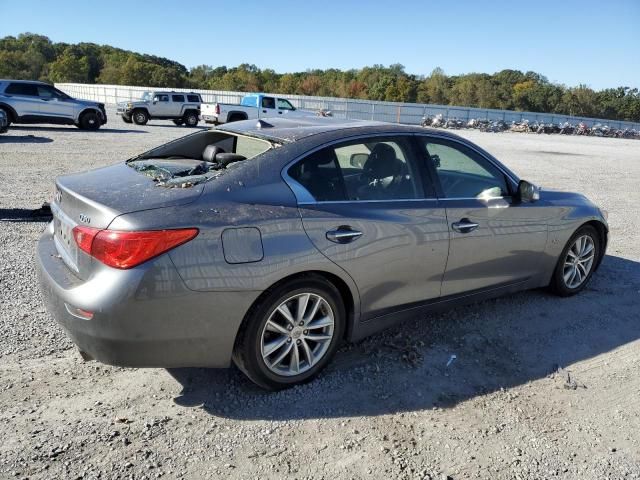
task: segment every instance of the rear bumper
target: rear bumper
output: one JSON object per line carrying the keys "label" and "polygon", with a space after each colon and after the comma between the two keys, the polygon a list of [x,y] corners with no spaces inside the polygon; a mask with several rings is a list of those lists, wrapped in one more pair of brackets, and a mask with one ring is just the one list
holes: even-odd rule
{"label": "rear bumper", "polygon": [[[229,367],[233,346],[238,329],[245,313],[260,292],[194,292],[185,287],[167,254],[130,270],[102,269],[85,282],[73,274],[58,256],[49,227],[40,239],[37,249],[39,282],[47,309],[85,356],[107,364],[131,367]],[[70,314],[74,307],[93,312],[93,318],[87,320]]]}
{"label": "rear bumper", "polygon": [[206,123],[209,123],[218,124],[218,118],[217,116],[209,115],[200,115],[200,119]]}

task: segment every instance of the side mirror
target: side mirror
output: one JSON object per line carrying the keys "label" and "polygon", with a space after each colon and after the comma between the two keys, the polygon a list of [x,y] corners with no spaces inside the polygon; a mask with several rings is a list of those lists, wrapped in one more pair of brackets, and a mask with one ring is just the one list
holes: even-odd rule
{"label": "side mirror", "polygon": [[369,156],[368,154],[364,153],[355,153],[350,156],[350,164],[352,167],[362,169]]}
{"label": "side mirror", "polygon": [[539,200],[540,196],[540,188],[533,184],[525,180],[521,180],[518,185],[518,197],[521,202],[526,203],[530,203]]}

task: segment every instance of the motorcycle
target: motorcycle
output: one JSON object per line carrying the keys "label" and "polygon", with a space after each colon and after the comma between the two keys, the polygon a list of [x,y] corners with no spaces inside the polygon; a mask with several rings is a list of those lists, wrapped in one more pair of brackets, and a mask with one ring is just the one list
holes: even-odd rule
{"label": "motorcycle", "polygon": [[524,120],[524,121],[516,123],[515,121],[511,123],[510,131],[518,133],[524,133],[529,131],[529,122],[528,120]]}
{"label": "motorcycle", "polygon": [[437,114],[433,119],[431,123],[431,127],[438,128],[443,127],[445,122],[442,114]]}
{"label": "motorcycle", "polygon": [[590,130],[588,126],[584,122],[580,122],[577,128],[574,133],[577,135],[588,135],[590,134]]}
{"label": "motorcycle", "polygon": [[430,116],[426,115],[422,117],[420,125],[422,126],[420,127],[428,127],[432,125],[432,120],[433,120]]}
{"label": "motorcycle", "polygon": [[574,133],[575,127],[568,122],[566,122],[560,126],[559,134],[570,135]]}

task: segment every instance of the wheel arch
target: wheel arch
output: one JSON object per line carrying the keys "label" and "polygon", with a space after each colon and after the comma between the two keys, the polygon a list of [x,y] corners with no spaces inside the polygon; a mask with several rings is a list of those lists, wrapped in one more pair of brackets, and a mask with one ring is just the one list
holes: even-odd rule
{"label": "wheel arch", "polygon": [[600,251],[594,271],[598,269],[605,255],[607,245],[608,241],[608,229],[606,225],[600,220],[592,219],[580,225],[576,230],[576,231],[585,226],[591,226],[595,229],[599,236],[600,244]]}
{"label": "wheel arch", "polygon": [[248,115],[246,112],[240,111],[230,111],[227,115],[227,122],[239,121],[244,120],[248,120]]}
{"label": "wheel arch", "polygon": [[13,107],[8,104],[1,102],[0,103],[0,108],[2,108],[9,113],[9,120],[10,122],[15,123],[19,117],[19,116]]}
{"label": "wheel arch", "polygon": [[98,108],[92,107],[87,107],[82,110],[78,116],[78,120],[79,122],[81,118],[88,113],[95,113],[101,118],[103,117],[102,113]]}
{"label": "wheel arch", "polygon": [[137,111],[141,111],[140,110],[144,111],[149,118],[151,117],[151,116],[147,108],[145,107],[134,107],[131,111],[131,115]]}
{"label": "wheel arch", "polygon": [[354,329],[359,316],[359,296],[357,291],[354,291],[355,285],[352,287],[342,278],[334,273],[322,270],[310,270],[291,274],[277,281],[262,292],[255,300],[247,311],[238,329],[234,343],[237,341],[239,336],[255,307],[276,288],[285,283],[306,278],[320,277],[332,284],[338,291],[344,304],[346,316],[346,324],[343,339],[349,341],[353,336]]}

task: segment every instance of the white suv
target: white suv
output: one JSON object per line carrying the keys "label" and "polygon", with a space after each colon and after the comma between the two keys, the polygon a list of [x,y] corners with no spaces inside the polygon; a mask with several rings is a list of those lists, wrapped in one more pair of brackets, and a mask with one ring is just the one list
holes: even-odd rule
{"label": "white suv", "polygon": [[30,124],[39,123],[46,123],[75,125],[81,129],[92,130],[98,129],[107,122],[107,117],[104,104],[85,100],[78,100],[73,98],[49,84],[35,81],[11,80],[0,80],[0,110],[4,111],[8,118],[9,124],[14,123]]}
{"label": "white suv", "polygon": [[151,119],[160,119],[171,120],[178,126],[184,124],[191,127],[197,126],[200,114],[200,108],[202,100],[199,94],[191,92],[187,93],[183,92],[167,91],[157,91],[153,92],[145,92],[140,100],[118,103],[117,108],[117,115],[121,116],[125,123],[134,123],[138,125],[144,125]]}

